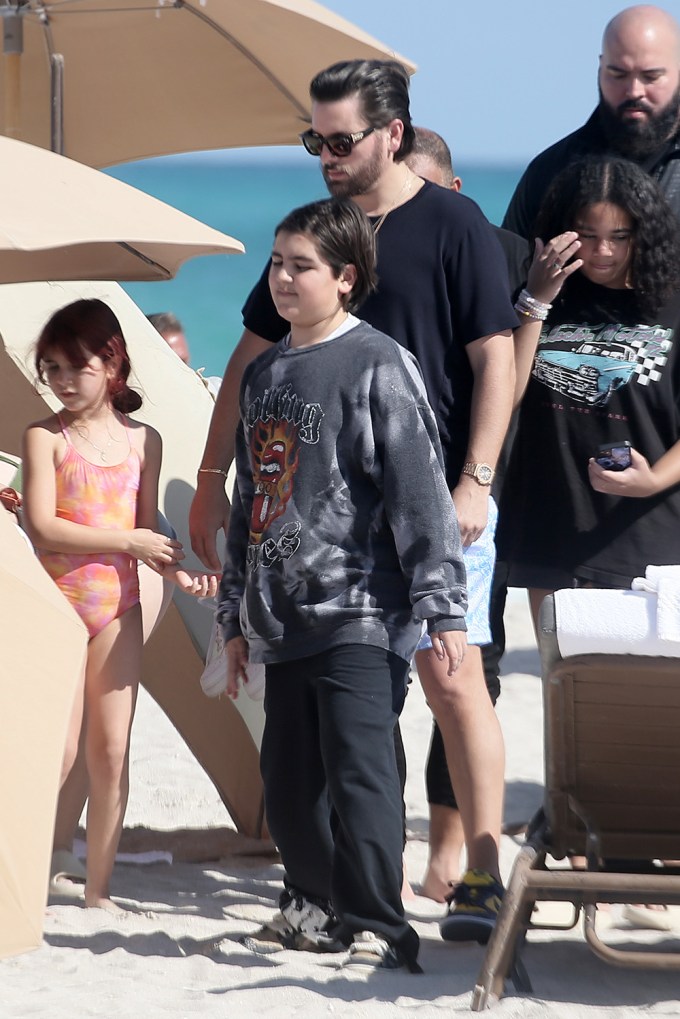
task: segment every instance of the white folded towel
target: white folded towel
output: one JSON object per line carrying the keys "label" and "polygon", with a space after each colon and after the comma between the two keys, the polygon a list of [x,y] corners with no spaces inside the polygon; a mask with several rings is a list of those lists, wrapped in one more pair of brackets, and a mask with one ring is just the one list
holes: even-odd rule
{"label": "white folded towel", "polygon": [[[142,865],[147,865],[159,863],[173,863],[173,857],[171,852],[159,850],[150,850],[134,853],[116,853],[115,860],[118,863],[122,863]],[[73,845],[73,851],[75,856],[84,861],[87,857],[87,847],[85,842],[79,839],[75,839]]]}
{"label": "white folded towel", "polygon": [[658,592],[660,581],[665,580],[680,582],[680,565],[667,565],[663,566],[651,565],[647,565],[645,572],[645,577],[634,578],[631,585],[631,590],[639,590],[653,592]]}
{"label": "white folded towel", "polygon": [[635,578],[631,586],[633,590],[656,593],[658,597],[657,616],[657,636],[662,640],[680,642],[680,565],[667,565],[663,566],[647,565],[644,578]]}
{"label": "white folded towel", "polygon": [[673,579],[664,577],[659,580],[657,615],[657,634],[661,640],[672,641],[680,641],[680,579]]}
{"label": "white folded towel", "polygon": [[659,636],[657,615],[658,599],[655,593],[637,590],[566,589],[555,592],[556,624],[558,645],[563,658],[580,654],[630,654],[650,656],[680,657],[680,639],[664,639]]}

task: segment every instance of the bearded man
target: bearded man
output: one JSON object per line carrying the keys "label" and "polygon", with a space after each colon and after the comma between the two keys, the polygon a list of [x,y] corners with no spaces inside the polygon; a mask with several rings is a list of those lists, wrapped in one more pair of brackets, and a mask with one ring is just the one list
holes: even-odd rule
{"label": "bearded man", "polygon": [[651,5],[638,5],[626,9],[615,16],[605,28],[599,65],[599,104],[585,125],[556,143],[534,158],[523,175],[510,202],[502,226],[528,239],[533,240],[533,225],[542,200],[554,176],[570,162],[591,154],[614,154],[636,162],[658,182],[680,219],[680,26],[669,13]]}

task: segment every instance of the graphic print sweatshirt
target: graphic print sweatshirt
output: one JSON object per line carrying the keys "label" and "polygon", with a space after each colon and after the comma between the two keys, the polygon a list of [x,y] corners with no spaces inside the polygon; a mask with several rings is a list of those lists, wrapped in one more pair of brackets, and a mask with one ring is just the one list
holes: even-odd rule
{"label": "graphic print sweatshirt", "polygon": [[237,476],[217,615],[226,641],[242,633],[248,642],[251,661],[269,663],[309,656],[338,645],[356,643],[381,646],[410,661],[426,620],[429,630],[465,630],[465,571],[455,510],[444,478],[439,438],[417,363],[403,347],[362,321],[348,330],[310,347],[289,348],[285,339],[251,363],[245,371],[240,394],[240,421],[236,442]]}

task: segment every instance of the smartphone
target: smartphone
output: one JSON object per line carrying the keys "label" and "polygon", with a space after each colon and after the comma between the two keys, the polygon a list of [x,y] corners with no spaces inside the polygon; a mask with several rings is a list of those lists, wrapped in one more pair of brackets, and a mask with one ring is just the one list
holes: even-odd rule
{"label": "smartphone", "polygon": [[606,470],[617,471],[622,471],[630,467],[632,463],[631,452],[631,444],[627,439],[617,443],[611,443],[603,445],[599,447],[595,456],[596,463]]}

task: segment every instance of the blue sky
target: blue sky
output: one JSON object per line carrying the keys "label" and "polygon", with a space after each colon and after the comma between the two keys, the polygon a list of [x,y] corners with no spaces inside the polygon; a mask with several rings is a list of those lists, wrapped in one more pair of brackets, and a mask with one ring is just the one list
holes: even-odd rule
{"label": "blue sky", "polygon": [[[466,161],[521,163],[582,123],[597,102],[597,64],[603,28],[612,16],[629,4],[622,0],[564,0],[560,4],[549,0],[361,0],[321,0],[327,6],[418,64],[412,87],[412,114],[415,122],[443,133],[455,156]],[[660,5],[680,19],[680,2],[674,0]]]}
{"label": "blue sky", "polygon": [[[322,0],[323,4],[419,65],[412,86],[412,113],[415,123],[437,130],[450,144],[455,160],[522,165],[543,148],[578,127],[587,118],[597,101],[597,65],[603,29],[609,19],[628,4],[622,0],[485,0]],[[296,150],[266,149],[258,151],[258,159],[281,158],[282,154],[297,156]],[[664,7],[680,20],[680,0],[671,0]]]}

